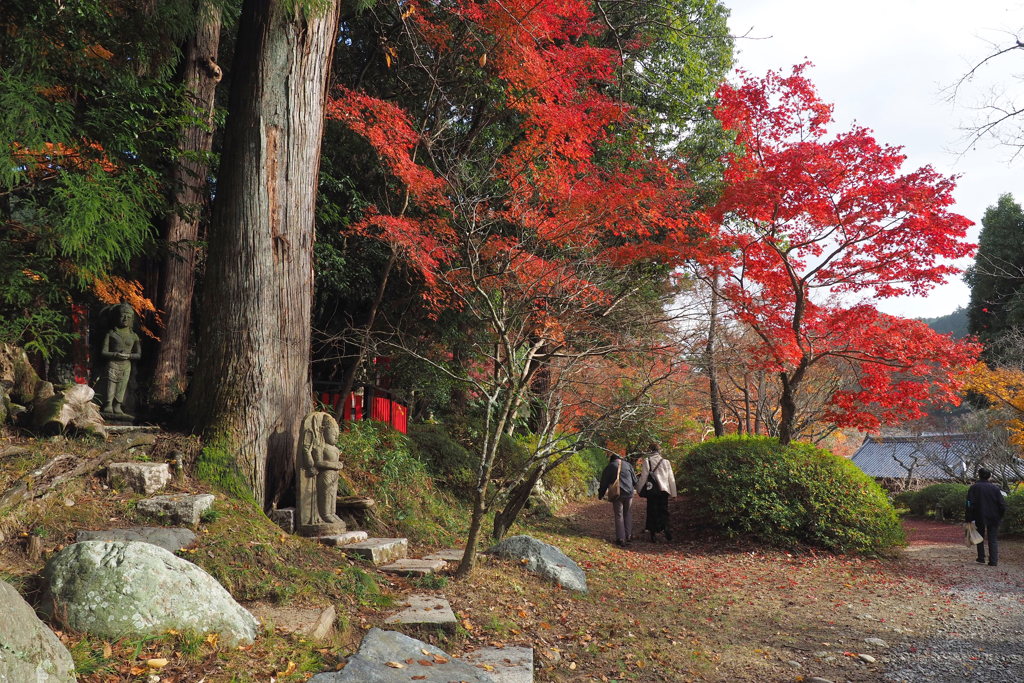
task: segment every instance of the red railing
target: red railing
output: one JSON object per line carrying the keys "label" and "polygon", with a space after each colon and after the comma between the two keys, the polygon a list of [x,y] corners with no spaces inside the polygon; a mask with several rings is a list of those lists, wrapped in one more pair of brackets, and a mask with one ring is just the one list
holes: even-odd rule
{"label": "red railing", "polygon": [[[408,429],[408,407],[401,402],[394,399],[390,394],[367,387],[362,395],[354,393],[350,393],[344,406],[341,406],[341,393],[334,391],[321,391],[317,393],[321,403],[332,410],[336,416],[339,412],[339,405],[342,419],[346,421],[354,421],[369,419],[385,423],[401,433],[406,434]],[[364,398],[369,400],[364,404]]]}

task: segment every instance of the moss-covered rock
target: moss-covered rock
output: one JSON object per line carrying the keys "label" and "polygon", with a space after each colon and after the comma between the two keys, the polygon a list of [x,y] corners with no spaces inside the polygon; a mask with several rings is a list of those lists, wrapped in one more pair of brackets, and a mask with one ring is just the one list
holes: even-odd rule
{"label": "moss-covered rock", "polygon": [[0,681],[64,682],[72,683],[76,680],[72,656],[52,631],[40,621],[33,610],[13,587],[0,580]]}
{"label": "moss-covered rock", "polygon": [[47,584],[42,608],[67,627],[104,638],[115,639],[130,635],[160,635],[170,630],[220,633],[222,642],[232,645],[253,643],[257,633],[258,623],[215,579],[197,566],[149,543],[131,542],[86,541],[66,547],[51,559],[44,572]]}

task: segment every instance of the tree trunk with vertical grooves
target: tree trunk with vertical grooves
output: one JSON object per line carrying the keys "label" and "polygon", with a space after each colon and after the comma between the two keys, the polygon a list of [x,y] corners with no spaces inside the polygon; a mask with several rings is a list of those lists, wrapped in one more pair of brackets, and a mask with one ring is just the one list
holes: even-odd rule
{"label": "tree trunk with vertical grooves", "polygon": [[[309,367],[313,276],[314,214],[326,91],[339,14],[338,0],[317,3],[280,0],[246,0],[241,13],[224,147],[209,240],[209,252],[202,303],[198,362],[189,395],[189,412],[203,432],[227,449],[258,503],[265,504],[281,481],[292,474],[301,421],[312,403]],[[268,469],[275,473],[275,482],[267,482]]]}
{"label": "tree trunk with vertical grooves", "polygon": [[185,391],[196,261],[196,246],[202,209],[207,192],[208,165],[206,159],[212,148],[215,91],[221,78],[221,70],[217,63],[221,26],[221,9],[213,0],[199,0],[197,31],[186,47],[183,80],[197,114],[202,114],[205,126],[190,126],[183,134],[179,148],[182,153],[172,171],[175,212],[168,218],[166,230],[166,252],[161,286],[160,307],[164,322],[151,389],[151,399],[154,404],[169,405]]}

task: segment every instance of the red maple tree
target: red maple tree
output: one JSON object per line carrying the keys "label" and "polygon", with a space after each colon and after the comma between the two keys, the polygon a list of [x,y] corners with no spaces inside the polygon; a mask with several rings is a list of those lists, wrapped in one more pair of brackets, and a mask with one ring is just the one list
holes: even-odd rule
{"label": "red maple tree", "polygon": [[828,395],[822,414],[834,424],[868,429],[919,416],[930,399],[956,401],[957,375],[972,362],[977,350],[973,343],[957,343],[930,330],[924,324],[880,314],[870,300],[925,292],[959,270],[947,261],[971,254],[973,246],[964,240],[970,220],[952,212],[954,181],[927,166],[904,174],[902,149],[878,143],[863,126],[833,135],[826,129],[832,121],[832,107],[819,99],[802,63],[789,76],[775,71],[760,79],[740,72],[738,83],[720,87],[717,115],[723,126],[736,134],[736,149],[727,157],[726,188],[713,214],[733,261],[720,290],[735,316],[753,330],[760,340],[759,363],[776,373],[781,387],[778,435],[784,443],[798,435],[801,388],[813,372],[824,365],[845,367],[849,377],[844,387]]}
{"label": "red maple tree", "polygon": [[[584,0],[495,0],[438,4],[411,1],[402,17],[407,33],[430,47],[417,53],[416,68],[434,74],[447,63],[473,70],[486,85],[486,106],[453,95],[443,99],[444,116],[430,115],[417,124],[395,104],[352,90],[341,91],[327,111],[368,142],[403,197],[388,204],[401,209],[387,214],[383,204],[372,208],[357,228],[392,245],[422,270],[426,284],[448,291],[432,300],[457,305],[473,320],[479,342],[475,349],[491,371],[466,378],[487,410],[474,507],[462,572],[472,565],[479,527],[495,498],[491,474],[501,437],[516,430],[516,417],[542,385],[549,391],[588,376],[591,360],[626,352],[638,354],[639,333],[627,334],[626,309],[652,292],[638,283],[638,272],[650,263],[649,277],[666,277],[672,266],[715,252],[700,247],[711,225],[688,204],[689,186],[681,169],[638,141],[629,106],[612,95],[619,52],[590,45],[586,37],[600,28]],[[552,460],[541,449],[538,464],[501,484],[528,491]],[[589,418],[579,410],[551,411],[550,433],[569,431]],[[427,245],[433,257],[421,256]]]}

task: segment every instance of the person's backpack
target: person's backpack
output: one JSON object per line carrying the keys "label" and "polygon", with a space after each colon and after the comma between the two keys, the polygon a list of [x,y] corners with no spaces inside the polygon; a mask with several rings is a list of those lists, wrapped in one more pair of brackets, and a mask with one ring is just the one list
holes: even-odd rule
{"label": "person's backpack", "polygon": [[646,498],[652,494],[661,492],[664,490],[654,475],[657,470],[667,461],[664,457],[655,468],[649,471],[647,480],[643,488],[638,492],[638,496]]}

